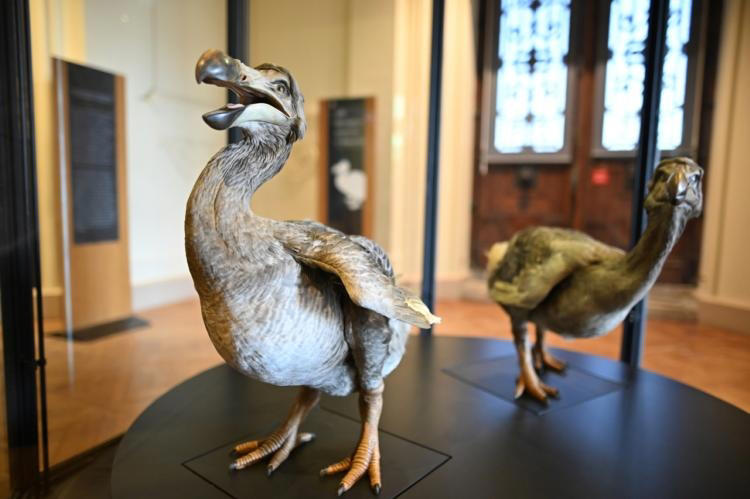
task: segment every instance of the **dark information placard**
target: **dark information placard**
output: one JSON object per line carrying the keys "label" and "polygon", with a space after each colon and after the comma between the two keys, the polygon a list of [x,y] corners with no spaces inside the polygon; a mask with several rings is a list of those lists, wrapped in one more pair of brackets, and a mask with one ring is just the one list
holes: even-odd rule
{"label": "dark information placard", "polygon": [[368,182],[372,181],[366,164],[368,143],[367,137],[368,121],[371,117],[368,110],[368,99],[340,99],[327,101],[327,131],[328,135],[326,173],[327,193],[326,207],[327,217],[326,223],[348,234],[362,234],[366,233],[365,220],[365,212],[368,201]]}
{"label": "dark information placard", "polygon": [[68,80],[71,180],[74,243],[79,244],[118,240],[117,176],[115,118],[115,76],[105,72],[67,62]]}

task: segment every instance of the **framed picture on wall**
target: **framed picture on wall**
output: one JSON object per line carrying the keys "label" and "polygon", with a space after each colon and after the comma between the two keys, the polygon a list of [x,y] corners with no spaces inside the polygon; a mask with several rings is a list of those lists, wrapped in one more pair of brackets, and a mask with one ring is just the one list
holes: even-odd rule
{"label": "framed picture on wall", "polygon": [[372,227],[374,192],[374,153],[375,99],[371,97],[363,98],[331,99],[322,101],[320,117],[321,122],[320,151],[320,191],[319,218],[325,223],[348,234],[356,234],[372,236]]}

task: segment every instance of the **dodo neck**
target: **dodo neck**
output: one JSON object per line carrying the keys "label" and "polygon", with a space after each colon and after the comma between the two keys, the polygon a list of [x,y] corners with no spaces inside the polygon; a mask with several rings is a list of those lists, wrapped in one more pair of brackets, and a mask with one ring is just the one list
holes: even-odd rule
{"label": "dodo neck", "polygon": [[627,272],[635,277],[633,284],[637,289],[633,291],[637,294],[645,294],[657,279],[664,263],[673,247],[684,230],[687,218],[680,208],[670,206],[649,215],[647,227],[637,244],[626,256],[626,266]]}
{"label": "dodo neck", "polygon": [[214,203],[214,208],[219,210],[236,209],[247,210],[252,196],[258,188],[279,172],[289,157],[292,145],[283,139],[273,137],[260,140],[252,136],[247,136],[240,142],[227,145],[213,157],[202,174],[204,187],[208,192]]}

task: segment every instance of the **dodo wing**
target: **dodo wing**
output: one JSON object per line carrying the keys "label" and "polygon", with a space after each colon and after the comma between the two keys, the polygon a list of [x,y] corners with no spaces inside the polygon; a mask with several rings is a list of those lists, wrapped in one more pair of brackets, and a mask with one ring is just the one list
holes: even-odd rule
{"label": "dodo wing", "polygon": [[315,222],[302,221],[280,224],[275,233],[276,237],[293,257],[303,264],[318,268],[338,276],[352,301],[358,305],[390,318],[397,319],[421,328],[427,328],[441,320],[434,316],[419,298],[395,284],[392,268],[386,254],[377,244],[366,238],[359,236],[348,236],[336,230]]}
{"label": "dodo wing", "polygon": [[555,286],[578,269],[582,267],[594,264],[621,252],[594,241],[582,240],[556,240],[549,243],[542,255],[527,251],[515,251],[511,248],[504,259],[515,259],[519,261],[509,263],[519,270],[510,281],[494,277],[488,284],[490,296],[500,304],[526,309],[533,309],[542,302]]}

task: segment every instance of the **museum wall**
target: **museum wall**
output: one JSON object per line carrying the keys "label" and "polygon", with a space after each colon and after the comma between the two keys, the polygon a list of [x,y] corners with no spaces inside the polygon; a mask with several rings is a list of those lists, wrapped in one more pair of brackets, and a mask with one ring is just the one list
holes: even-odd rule
{"label": "museum wall", "polygon": [[225,136],[206,127],[199,116],[226,103],[226,92],[217,88],[199,87],[192,78],[196,57],[208,47],[224,46],[226,37],[224,2],[206,2],[202,0],[175,0],[110,2],[105,0],[86,0],[87,63],[122,75],[126,78],[128,204],[130,233],[130,263],[134,306],[136,310],[163,303],[165,297],[171,301],[193,295],[193,289],[185,279],[188,273],[184,252],[184,221],[185,203],[196,178],[205,163],[225,142]]}
{"label": "museum wall", "polygon": [[[44,314],[58,318],[62,313],[62,266],[54,90],[51,57],[58,57],[122,74],[126,79],[127,158],[131,273],[135,309],[142,309],[194,296],[182,249],[184,204],[195,177],[211,155],[224,143],[225,135],[208,129],[198,116],[224,103],[224,90],[196,85],[191,78],[195,59],[206,47],[225,47],[225,7],[223,2],[165,0],[110,2],[103,0],[30,0],[31,13]],[[250,16],[250,63],[277,62],[291,68],[305,92],[309,134],[295,147],[286,169],[257,193],[252,207],[260,214],[281,219],[318,218],[318,154],[320,101],[325,98],[371,96],[377,99],[374,238],[388,250],[402,282],[416,288],[421,276],[431,23],[431,0],[322,0],[314,2],[291,0],[252,0]],[[750,6],[741,0],[729,0],[726,4],[705,211],[705,231],[698,298],[700,320],[741,330],[750,328],[750,265],[747,260],[748,232],[727,228],[744,226],[750,215],[750,202],[745,191],[750,179],[744,159],[748,154],[749,117],[738,109],[750,109]],[[476,80],[476,0],[446,0],[437,273],[439,296],[458,296],[470,271],[469,261]]]}
{"label": "museum wall", "polygon": [[[84,0],[73,2],[32,0],[32,13],[43,276],[46,316],[61,317],[62,276],[58,170],[51,57],[59,57],[120,74],[126,77],[127,170],[131,276],[135,311],[194,296],[184,258],[183,239],[184,204],[194,179],[209,157],[224,143],[225,136],[206,127],[198,116],[224,103],[224,90],[194,85],[192,75],[195,59],[206,47],[225,47],[225,4],[198,0],[124,1]],[[418,287],[421,274],[432,5],[429,0],[391,0],[375,3],[364,0],[323,0],[311,3],[292,0],[253,0],[250,13],[250,63],[275,62],[287,66],[298,79],[306,97],[307,137],[296,145],[284,171],[255,195],[252,209],[263,215],[281,219],[318,219],[318,175],[319,109],[322,98],[375,96],[376,105],[374,238],[388,250],[404,284]],[[469,275],[469,241],[474,134],[476,3],[469,0],[447,0],[446,5],[438,242],[438,275],[440,294],[453,294],[451,284],[458,284]]]}
{"label": "museum wall", "polygon": [[291,71],[297,80],[305,97],[305,111],[308,127],[304,140],[296,143],[290,158],[282,172],[270,182],[261,187],[253,199],[253,209],[257,214],[282,219],[316,219],[318,203],[317,190],[318,168],[319,114],[318,110],[321,99],[346,96],[347,22],[348,13],[346,0],[324,0],[317,2],[298,2],[294,0],[257,0],[250,2],[250,62],[254,65],[267,62],[283,65]]}
{"label": "museum wall", "polygon": [[467,0],[448,0],[446,4],[445,41],[443,64],[443,94],[442,111],[444,128],[441,137],[440,223],[438,237],[438,278],[441,282],[444,295],[460,293],[460,283],[469,276],[473,170],[475,166],[475,132],[477,77],[476,69],[477,51],[477,34],[476,29],[478,3]]}
{"label": "museum wall", "polygon": [[192,77],[196,58],[206,47],[225,46],[225,4],[193,0],[128,1],[116,3],[100,0],[66,2],[34,0],[31,4],[34,72],[42,272],[46,317],[60,317],[62,288],[59,180],[56,150],[55,106],[51,57],[58,57],[124,75],[126,83],[126,128],[130,261],[134,306],[136,310],[194,296],[184,256],[183,227],[185,202],[196,177],[207,159],[225,142],[225,135],[211,130],[200,119],[201,114],[224,103],[226,94],[222,89],[197,86]]}
{"label": "museum wall", "polygon": [[[403,283],[418,287],[421,269],[429,79],[429,58],[432,2],[425,0],[396,0],[373,3],[363,0],[327,0],[313,4],[291,0],[254,0],[251,4],[251,61],[258,64],[261,59],[280,62],[292,70],[305,93],[308,130],[306,138],[295,146],[287,166],[275,179],[262,187],[254,197],[253,208],[258,213],[280,219],[317,218],[319,185],[317,179],[320,99],[336,97],[375,96],[377,101],[375,176],[375,221],[373,238],[388,250]],[[444,284],[459,282],[469,275],[468,259],[470,222],[475,78],[474,4],[469,0],[449,0],[446,4],[446,40],[444,64],[442,159],[438,259],[438,279]]]}
{"label": "museum wall", "polygon": [[750,171],[747,159],[750,155],[750,116],[748,112],[750,108],[750,3],[743,0],[730,0],[726,2],[721,43],[714,123],[712,134],[704,218],[705,224],[699,285],[696,295],[699,306],[699,319],[703,322],[750,333],[750,261],[748,257],[750,234],[747,229],[750,218],[750,198],[747,193],[750,182]]}
{"label": "museum wall", "polygon": [[39,228],[41,241],[40,254],[42,272],[43,308],[46,316],[61,317],[63,308],[62,301],[63,280],[62,275],[61,236],[59,214],[60,199],[59,192],[59,178],[56,151],[56,134],[54,89],[51,57],[59,57],[71,60],[85,60],[84,0],[29,0],[30,11],[33,83],[35,122]]}
{"label": "museum wall", "polygon": [[375,2],[368,0],[350,0],[348,3],[349,15],[347,27],[347,38],[348,54],[346,66],[347,74],[347,90],[350,96],[376,96],[376,116],[381,117],[376,124],[375,133],[375,169],[374,190],[375,194],[374,237],[383,247],[391,247],[390,225],[393,214],[390,201],[392,196],[391,180],[392,160],[391,156],[393,113],[393,89],[394,67],[393,62],[395,42],[395,1]]}
{"label": "museum wall", "polygon": [[390,243],[388,251],[401,283],[416,288],[419,284],[423,245],[426,158],[428,113],[429,69],[431,10],[428,1],[396,0],[394,14],[393,90],[394,94],[392,121],[391,156],[392,160],[391,181],[391,194]]}
{"label": "museum wall", "polygon": [[[437,264],[438,296],[448,297],[460,294],[462,282],[469,276],[471,189],[474,159],[474,131],[476,76],[476,34],[474,28],[477,3],[469,0],[447,0],[445,8],[443,72],[442,121],[440,152],[440,179]],[[432,4],[428,0],[411,1],[396,1],[395,20],[396,24],[394,60],[394,96],[392,149],[393,165],[391,174],[392,196],[391,238],[390,253],[396,267],[406,285],[418,286],[421,274],[428,102]]]}

